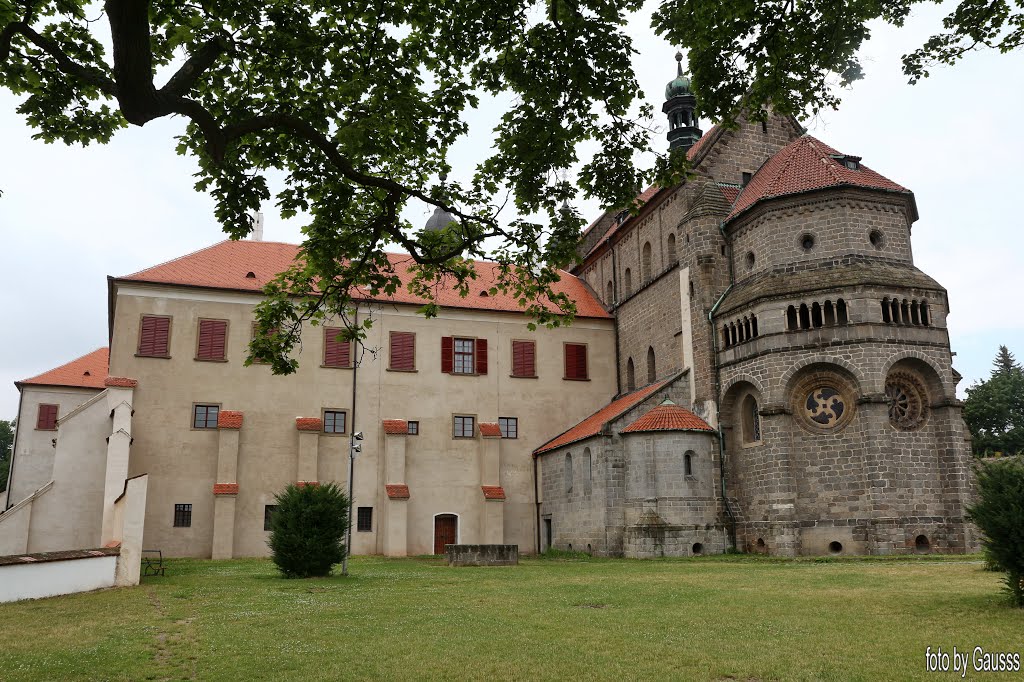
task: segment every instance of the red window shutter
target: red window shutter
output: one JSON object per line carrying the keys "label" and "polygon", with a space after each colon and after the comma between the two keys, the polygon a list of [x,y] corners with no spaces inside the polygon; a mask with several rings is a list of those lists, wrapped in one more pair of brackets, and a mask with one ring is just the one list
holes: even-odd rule
{"label": "red window shutter", "polygon": [[324,355],[324,365],[330,367],[351,367],[351,342],[339,340],[339,336],[344,330],[341,328],[325,328],[324,346],[325,350]]}
{"label": "red window shutter", "polygon": [[512,341],[513,359],[513,376],[520,377],[532,377],[536,375],[535,366],[535,342],[529,341]]}
{"label": "red window shutter", "polygon": [[227,326],[227,322],[222,320],[199,320],[199,337],[197,353],[197,358],[208,360],[225,360],[225,349]]}
{"label": "red window shutter", "polygon": [[588,379],[587,354],[587,347],[582,344],[565,344],[565,378],[572,379]]}
{"label": "red window shutter", "polygon": [[577,346],[576,365],[576,378],[583,379],[588,379],[588,374],[587,351],[587,346],[581,344]]}
{"label": "red window shutter", "polygon": [[170,317],[143,316],[142,320],[138,355],[163,356],[168,355],[168,346]]}
{"label": "red window shutter", "polygon": [[476,373],[480,375],[486,375],[488,367],[487,348],[487,339],[476,338],[475,369]]}
{"label": "red window shutter", "polygon": [[442,337],[441,342],[441,369],[442,373],[452,373],[453,369],[453,337]]}
{"label": "red window shutter", "polygon": [[404,370],[408,371],[415,370],[415,334],[410,332],[390,332],[390,353],[389,368],[395,370]]}
{"label": "red window shutter", "polygon": [[40,404],[38,409],[37,422],[37,429],[46,430],[52,430],[56,428],[57,414],[58,406],[50,404]]}

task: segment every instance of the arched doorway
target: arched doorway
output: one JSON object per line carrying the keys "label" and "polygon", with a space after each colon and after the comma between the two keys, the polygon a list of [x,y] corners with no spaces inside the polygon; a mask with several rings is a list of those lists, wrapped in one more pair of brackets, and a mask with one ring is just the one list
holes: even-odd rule
{"label": "arched doorway", "polygon": [[444,554],[446,544],[456,544],[458,536],[458,517],[453,514],[439,514],[434,517],[434,554]]}

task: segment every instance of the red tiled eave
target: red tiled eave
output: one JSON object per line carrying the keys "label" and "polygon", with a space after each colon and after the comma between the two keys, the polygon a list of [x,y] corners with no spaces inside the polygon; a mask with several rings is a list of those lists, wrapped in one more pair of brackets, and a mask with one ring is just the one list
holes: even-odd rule
{"label": "red tiled eave", "polygon": [[218,429],[241,429],[243,422],[243,412],[237,411],[221,410],[218,414]]}
{"label": "red tiled eave", "polygon": [[607,405],[565,432],[535,450],[533,455],[539,455],[599,434],[608,422],[618,417],[650,396],[668,384],[673,379],[669,378],[652,384],[625,395]]}
{"label": "red tiled eave", "polygon": [[214,495],[237,495],[239,491],[239,484],[235,483],[214,483],[213,490]]}
{"label": "red tiled eave", "polygon": [[127,377],[115,377],[109,376],[104,381],[104,387],[134,388],[138,386],[138,381],[135,379]]}
{"label": "red tiled eave", "polygon": [[498,423],[479,422],[479,427],[481,436],[486,437],[501,437],[500,427]]}
{"label": "red tiled eave", "polygon": [[300,431],[313,431],[318,432],[323,430],[323,422],[321,418],[311,417],[296,417],[296,428]]}
{"label": "red tiled eave", "polygon": [[643,415],[623,429],[619,433],[631,433],[657,431],[698,431],[715,432],[712,428],[702,419],[690,411],[677,405],[659,405]]}
{"label": "red tiled eave", "polygon": [[[291,244],[243,240],[227,240],[176,259],[117,279],[117,281],[186,286],[260,293],[263,287],[277,274],[291,267],[299,254],[299,246]],[[469,295],[463,298],[453,286],[444,286],[444,281],[433,289],[436,303],[443,307],[510,312],[523,312],[517,297],[511,293],[480,296],[480,291],[487,291],[497,282],[500,272],[498,263],[474,260],[475,279],[470,282]],[[388,262],[402,284],[393,295],[377,294],[365,289],[356,290],[353,295],[358,300],[417,305],[422,305],[428,301],[408,291],[408,284],[412,281],[414,261],[409,255],[388,253]],[[577,317],[611,319],[609,314],[581,281],[563,270],[559,281],[552,286],[555,291],[564,294],[577,305]],[[544,306],[553,311],[558,310],[554,303],[547,301]],[[255,277],[246,277],[251,272]]]}
{"label": "red tiled eave", "polygon": [[407,435],[408,431],[408,425],[406,420],[396,419],[383,419],[382,423],[385,434],[394,435]]}
{"label": "red tiled eave", "polygon": [[506,500],[505,492],[502,486],[481,486],[485,499],[490,500]]}
{"label": "red tiled eave", "polygon": [[60,386],[103,389],[105,385],[105,381],[108,375],[108,367],[109,353],[108,348],[103,347],[60,366],[31,378],[16,382],[15,385],[20,388],[25,385]]}
{"label": "red tiled eave", "polygon": [[410,495],[409,486],[404,484],[390,484],[385,486],[389,499],[409,499]]}
{"label": "red tiled eave", "polygon": [[880,190],[911,195],[909,190],[860,163],[858,170],[848,169],[833,156],[843,156],[833,148],[810,135],[804,135],[789,144],[767,160],[742,190],[726,220],[732,220],[752,207],[757,203],[768,199],[828,188],[845,186]]}

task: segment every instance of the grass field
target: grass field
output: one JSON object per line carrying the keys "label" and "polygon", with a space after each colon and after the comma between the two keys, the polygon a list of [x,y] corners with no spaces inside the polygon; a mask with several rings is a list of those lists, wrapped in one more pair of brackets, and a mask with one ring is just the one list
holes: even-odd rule
{"label": "grass field", "polygon": [[349,578],[283,580],[267,560],[202,561],[172,560],[166,577],[146,577],[141,586],[0,606],[0,680],[137,680],[528,679],[835,680],[954,679],[954,675],[925,672],[925,647],[1024,652],[1024,611],[1007,607],[997,574],[986,572],[974,558],[885,560],[791,561],[749,557],[709,557],[666,561],[528,559],[511,568],[449,568],[437,559],[354,558]]}

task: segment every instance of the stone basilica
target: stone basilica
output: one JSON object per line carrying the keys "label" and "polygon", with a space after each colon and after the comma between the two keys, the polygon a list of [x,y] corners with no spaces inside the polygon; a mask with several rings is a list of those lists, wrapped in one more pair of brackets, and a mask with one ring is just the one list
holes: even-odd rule
{"label": "stone basilica", "polygon": [[[582,235],[582,263],[555,286],[578,304],[573,325],[532,331],[514,296],[488,292],[496,264],[476,262],[478,296],[438,288],[439,318],[428,321],[416,312],[425,301],[403,288],[392,295],[357,293],[358,315],[375,319],[365,345],[380,352],[363,354],[339,337],[340,320],[304,326],[299,371],[275,377],[265,364],[245,365],[262,287],[298,257],[297,245],[252,240],[223,242],[107,282],[109,346],[16,384],[21,395],[8,491],[0,496],[0,555],[124,545],[136,565],[141,546],[175,556],[224,558],[265,555],[276,493],[293,483],[338,482],[353,489],[352,553],[403,556],[443,552],[446,544],[516,544],[524,554],[554,548],[630,557],[681,556],[737,550],[782,555],[962,552],[977,547],[975,532],[963,517],[971,492],[970,458],[946,327],[947,292],[913,264],[910,235],[918,213],[912,192],[806,133],[795,119],[779,116],[701,132],[689,83],[680,70],[665,92],[670,146],[685,149],[695,173],[678,187],[651,187],[638,197],[638,211],[606,211]],[[389,254],[394,271],[408,282],[410,256]],[[426,228],[443,230],[450,220],[440,214]]]}
{"label": "stone basilica", "polygon": [[638,197],[639,213],[606,211],[584,233],[577,272],[615,316],[619,399],[538,449],[544,541],[559,547],[638,557],[721,552],[734,543],[738,550],[785,555],[839,553],[962,552],[976,546],[973,528],[963,519],[971,491],[969,437],[961,417],[946,321],[948,302],[944,288],[913,265],[910,230],[918,217],[914,193],[868,167],[860,157],[838,151],[811,136],[792,118],[772,115],[765,123],[743,120],[737,129],[699,129],[688,79],[679,70],[664,92],[670,146],[686,148],[696,176],[672,188],[652,187]]}

